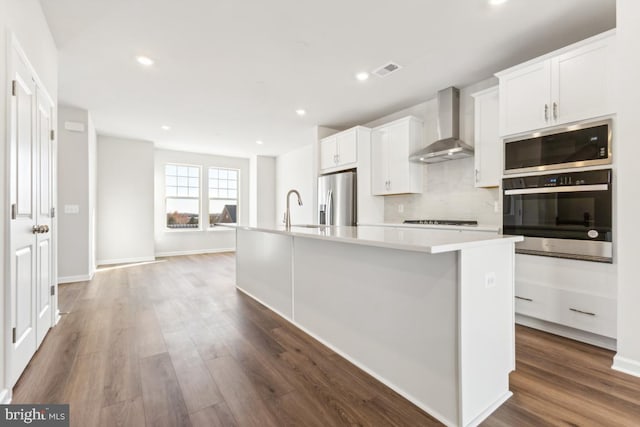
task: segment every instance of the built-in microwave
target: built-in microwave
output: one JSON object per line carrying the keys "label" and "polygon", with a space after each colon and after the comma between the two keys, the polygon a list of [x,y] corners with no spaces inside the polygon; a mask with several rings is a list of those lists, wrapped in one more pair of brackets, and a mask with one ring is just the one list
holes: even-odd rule
{"label": "built-in microwave", "polygon": [[571,125],[533,133],[529,135],[505,139],[504,152],[505,166],[504,170],[505,174],[545,171],[557,169],[611,164],[612,160],[611,151],[611,119]]}
{"label": "built-in microwave", "polygon": [[524,241],[516,244],[516,252],[526,254],[550,256],[611,263],[613,258],[612,249],[612,169],[607,169],[597,170],[541,174],[529,176],[503,179],[503,234],[525,235]]}

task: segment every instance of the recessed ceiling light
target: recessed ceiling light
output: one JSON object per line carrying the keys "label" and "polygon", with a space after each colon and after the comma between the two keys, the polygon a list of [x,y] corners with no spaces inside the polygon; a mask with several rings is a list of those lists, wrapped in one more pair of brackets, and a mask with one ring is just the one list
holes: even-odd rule
{"label": "recessed ceiling light", "polygon": [[368,79],[369,78],[369,74],[366,72],[359,72],[361,73],[357,73],[355,77],[356,77],[356,79],[360,81],[364,81]]}
{"label": "recessed ceiling light", "polygon": [[136,59],[139,64],[146,66],[150,66],[154,64],[154,62],[151,58],[144,56],[137,56]]}
{"label": "recessed ceiling light", "polygon": [[262,140],[258,140],[257,139],[256,144],[261,145],[263,144],[263,141]]}
{"label": "recessed ceiling light", "polygon": [[169,131],[171,128],[171,127],[167,125],[163,125],[162,124],[161,129],[165,131]]}
{"label": "recessed ceiling light", "polygon": [[489,4],[495,6],[500,5],[506,3],[507,0],[489,0]]}
{"label": "recessed ceiling light", "polygon": [[296,112],[297,115],[302,116],[306,115],[306,111],[303,109],[297,109]]}

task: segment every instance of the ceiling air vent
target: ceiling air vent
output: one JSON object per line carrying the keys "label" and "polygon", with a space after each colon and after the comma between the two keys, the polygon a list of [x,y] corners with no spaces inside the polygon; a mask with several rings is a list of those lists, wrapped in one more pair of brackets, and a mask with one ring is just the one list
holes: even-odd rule
{"label": "ceiling air vent", "polygon": [[385,77],[397,71],[402,68],[399,64],[392,62],[390,62],[380,67],[373,72],[376,76],[381,77]]}

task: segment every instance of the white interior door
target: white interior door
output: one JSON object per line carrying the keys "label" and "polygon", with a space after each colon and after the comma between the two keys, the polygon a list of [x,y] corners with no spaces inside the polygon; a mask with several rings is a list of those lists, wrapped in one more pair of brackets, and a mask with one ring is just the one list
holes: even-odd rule
{"label": "white interior door", "polygon": [[52,119],[54,106],[46,94],[37,88],[36,93],[37,106],[36,119],[36,139],[38,166],[37,170],[38,184],[35,189],[37,210],[36,221],[41,230],[36,234],[37,256],[36,278],[37,286],[36,298],[37,326],[37,346],[41,343],[52,324],[52,295],[53,283],[52,250],[53,246],[52,241],[52,163],[53,143],[52,132],[53,126]]}
{"label": "white interior door", "polygon": [[36,87],[28,67],[15,52],[12,59],[12,85],[10,119],[10,200],[11,208],[10,231],[10,296],[12,337],[10,371],[10,384],[14,384],[37,349],[36,324],[36,307],[37,271],[36,267],[37,243],[33,230],[36,225],[37,213],[35,188],[37,184],[37,149],[35,133],[36,123]]}

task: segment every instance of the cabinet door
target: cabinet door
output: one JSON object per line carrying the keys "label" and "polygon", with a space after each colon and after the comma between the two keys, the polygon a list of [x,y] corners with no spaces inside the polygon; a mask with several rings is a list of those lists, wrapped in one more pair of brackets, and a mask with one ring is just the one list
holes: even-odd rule
{"label": "cabinet door", "polygon": [[554,58],[551,63],[552,79],[552,115],[557,124],[572,122],[614,113],[613,103],[611,97],[614,92],[613,81],[613,39],[604,39]]}
{"label": "cabinet door", "polygon": [[475,110],[474,137],[475,143],[474,151],[475,165],[475,187],[495,187],[499,185],[502,168],[502,156],[501,141],[499,137],[499,109],[498,88],[496,87],[475,96],[474,106]]}
{"label": "cabinet door", "polygon": [[550,102],[551,94],[551,81],[550,61],[546,60],[524,67],[505,75],[500,76],[500,134],[504,136],[532,130],[545,127],[552,123]]}
{"label": "cabinet door", "polygon": [[342,132],[336,136],[337,152],[339,165],[351,164],[357,162],[357,135],[356,128],[348,131]]}
{"label": "cabinet door", "polygon": [[410,132],[410,121],[405,122],[387,127],[388,143],[388,169],[389,193],[394,194],[411,192],[411,182],[409,158]]}
{"label": "cabinet door", "polygon": [[387,154],[388,148],[388,137],[386,129],[377,129],[372,131],[371,136],[371,187],[373,195],[384,195],[388,193],[387,187],[388,179],[388,159]]}
{"label": "cabinet door", "polygon": [[335,136],[331,136],[326,138],[325,138],[320,141],[320,169],[322,170],[334,167],[337,163],[337,141]]}

